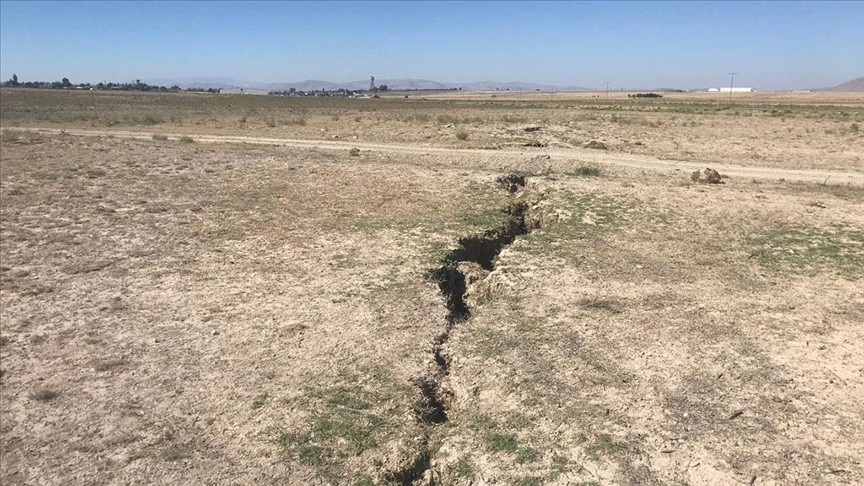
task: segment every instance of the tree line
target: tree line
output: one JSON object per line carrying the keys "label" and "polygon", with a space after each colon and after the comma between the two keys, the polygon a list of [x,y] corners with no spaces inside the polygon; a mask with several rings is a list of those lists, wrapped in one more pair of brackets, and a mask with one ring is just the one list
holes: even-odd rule
{"label": "tree line", "polygon": [[[114,82],[92,84],[90,83],[83,83],[73,84],[69,79],[64,77],[61,81],[48,82],[44,81],[36,81],[20,82],[16,74],[13,74],[10,79],[1,84],[5,87],[17,87],[41,89],[68,89],[91,90],[145,91],[166,92],[178,92],[182,90],[179,86],[175,85],[171,87],[149,85],[138,79],[133,83],[112,83]],[[222,89],[215,89],[189,88],[184,91],[189,91],[219,93]]]}

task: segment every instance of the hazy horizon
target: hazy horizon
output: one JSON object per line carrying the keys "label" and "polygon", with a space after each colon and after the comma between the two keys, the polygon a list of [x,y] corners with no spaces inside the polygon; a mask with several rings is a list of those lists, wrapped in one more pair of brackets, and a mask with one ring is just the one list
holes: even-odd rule
{"label": "hazy horizon", "polygon": [[517,82],[602,89],[608,80],[611,88],[703,88],[729,85],[728,71],[739,71],[734,84],[765,90],[811,89],[832,86],[864,75],[864,2],[679,3],[675,2],[567,3],[468,3],[428,2],[327,3],[133,2],[103,3],[77,2],[5,2],[0,2],[0,79],[5,80],[16,74],[21,81],[70,79],[74,82],[129,81],[136,79],[227,78],[255,85],[298,82],[311,79],[346,83],[374,76],[379,79],[423,79],[446,83]]}

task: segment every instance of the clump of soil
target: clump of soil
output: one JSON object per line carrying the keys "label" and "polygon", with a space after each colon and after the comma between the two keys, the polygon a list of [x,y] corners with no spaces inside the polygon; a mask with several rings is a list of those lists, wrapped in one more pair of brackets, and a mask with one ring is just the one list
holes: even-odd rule
{"label": "clump of soil", "polygon": [[515,174],[507,174],[509,175],[500,176],[496,179],[497,183],[507,189],[509,193],[513,194],[521,188],[525,186],[525,177],[521,175]]}
{"label": "clump of soil", "polygon": [[691,176],[691,181],[704,184],[723,184],[722,177],[717,171],[710,168],[706,168],[695,171]]}
{"label": "clump of soil", "polygon": [[608,147],[603,143],[599,141],[595,140],[590,141],[583,144],[583,148],[591,149],[604,150],[608,150]]}

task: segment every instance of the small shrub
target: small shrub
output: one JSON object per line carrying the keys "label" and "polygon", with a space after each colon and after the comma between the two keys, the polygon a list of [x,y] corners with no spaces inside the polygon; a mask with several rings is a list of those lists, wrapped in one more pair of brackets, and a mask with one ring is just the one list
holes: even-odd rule
{"label": "small shrub", "polygon": [[177,447],[171,447],[164,452],[162,456],[164,460],[169,462],[173,462],[181,460],[186,459],[189,455],[187,451],[181,448]]}
{"label": "small shrub", "polygon": [[46,388],[42,388],[35,391],[29,396],[34,400],[45,402],[53,400],[58,396],[57,392]]}
{"label": "small shrub", "polygon": [[148,115],[143,118],[142,123],[145,125],[155,125],[163,123],[165,121],[158,117],[152,115]]}
{"label": "small shrub", "polygon": [[266,125],[271,128],[275,128],[277,125],[277,123],[275,119],[274,119],[271,118],[266,120]]}
{"label": "small shrub", "polygon": [[598,166],[590,165],[584,165],[584,164],[576,167],[572,172],[573,175],[580,176],[588,176],[595,177],[600,175],[601,171]]}
{"label": "small shrub", "polygon": [[186,143],[186,144],[195,142],[194,139],[188,136],[183,136],[178,139],[180,143]]}
{"label": "small shrub", "polygon": [[361,122],[362,120],[363,119],[359,116],[355,116],[354,119],[355,122]]}
{"label": "small shrub", "polygon": [[468,132],[462,129],[460,129],[456,131],[456,138],[462,141],[468,140],[469,136]]}
{"label": "small shrub", "polygon": [[849,128],[849,131],[852,133],[858,133],[859,131],[859,125],[856,123],[852,123]]}
{"label": "small shrub", "polygon": [[350,156],[355,157],[360,155],[360,151],[359,148],[353,147],[355,148],[350,149],[349,154]]}
{"label": "small shrub", "polygon": [[168,140],[168,136],[161,134],[153,134],[152,137],[153,140],[158,141],[166,141]]}
{"label": "small shrub", "polygon": [[243,124],[247,122],[247,116],[243,115],[239,120],[239,123]]}
{"label": "small shrub", "polygon": [[440,124],[450,124],[457,123],[457,118],[451,115],[440,115],[436,117],[436,121]]}

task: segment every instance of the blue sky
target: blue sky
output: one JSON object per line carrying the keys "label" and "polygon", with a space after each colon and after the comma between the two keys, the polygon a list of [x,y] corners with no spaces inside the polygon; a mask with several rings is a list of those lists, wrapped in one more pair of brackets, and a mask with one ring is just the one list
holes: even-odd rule
{"label": "blue sky", "polygon": [[521,81],[600,88],[609,80],[613,87],[701,87],[726,85],[729,71],[739,71],[735,84],[766,89],[791,89],[829,86],[864,75],[864,2],[601,2],[430,2],[270,3],[194,2],[0,2],[0,77],[4,80],[16,73],[21,81],[70,78],[73,82],[193,77],[227,77],[254,82],[284,82],[314,79],[349,81],[369,78],[421,78],[447,82],[496,81]]}

